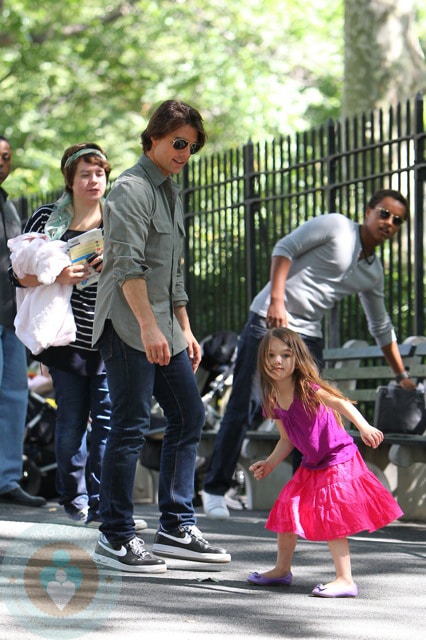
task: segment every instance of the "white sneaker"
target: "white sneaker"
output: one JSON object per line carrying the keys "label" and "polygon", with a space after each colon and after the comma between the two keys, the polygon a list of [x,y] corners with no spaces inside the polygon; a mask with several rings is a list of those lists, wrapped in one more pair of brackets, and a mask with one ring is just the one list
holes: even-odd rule
{"label": "white sneaker", "polygon": [[229,510],[226,504],[225,498],[224,496],[211,494],[204,491],[202,491],[202,497],[204,512],[207,518],[211,519],[222,520],[228,519],[230,516]]}
{"label": "white sneaker", "polygon": [[136,533],[137,532],[144,530],[148,528],[148,525],[146,521],[142,519],[134,519],[135,529]]}

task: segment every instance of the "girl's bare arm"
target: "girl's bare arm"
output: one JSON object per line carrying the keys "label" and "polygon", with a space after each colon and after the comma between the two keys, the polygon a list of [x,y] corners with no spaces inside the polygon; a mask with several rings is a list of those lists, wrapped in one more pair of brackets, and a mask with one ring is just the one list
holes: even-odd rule
{"label": "girl's bare arm", "polygon": [[383,433],[378,429],[370,425],[368,422],[360,412],[353,404],[346,400],[335,396],[320,388],[317,393],[319,394],[324,404],[333,409],[343,416],[355,426],[360,433],[363,443],[376,449],[384,439]]}
{"label": "girl's bare arm", "polygon": [[278,441],[273,450],[266,460],[261,460],[254,463],[248,469],[252,471],[256,480],[260,480],[270,474],[276,466],[288,456],[294,447],[290,441],[281,420],[275,420],[280,436]]}

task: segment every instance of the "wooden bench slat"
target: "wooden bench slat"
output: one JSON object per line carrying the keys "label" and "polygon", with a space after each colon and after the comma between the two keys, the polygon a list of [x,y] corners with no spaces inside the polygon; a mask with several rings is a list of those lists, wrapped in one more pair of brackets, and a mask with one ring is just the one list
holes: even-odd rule
{"label": "wooden bench slat", "polygon": [[[377,346],[370,345],[364,347],[332,348],[324,349],[323,358],[326,361],[330,360],[334,361],[343,360],[353,360],[373,358],[383,358],[383,351]],[[409,344],[398,345],[401,357],[407,357],[414,354],[417,347],[424,347],[424,344],[415,345]],[[426,356],[426,351],[422,354]]]}
{"label": "wooden bench slat", "polygon": [[329,367],[324,369],[323,373],[323,377],[327,379],[338,380],[361,380],[388,379],[392,379],[396,376],[388,366],[379,366],[363,367],[359,367],[349,367],[335,368]]}

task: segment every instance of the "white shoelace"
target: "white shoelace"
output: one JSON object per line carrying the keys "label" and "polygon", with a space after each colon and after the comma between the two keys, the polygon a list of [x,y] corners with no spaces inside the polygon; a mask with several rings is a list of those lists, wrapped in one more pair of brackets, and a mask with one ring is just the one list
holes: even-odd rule
{"label": "white shoelace", "polygon": [[202,532],[198,529],[196,525],[181,525],[181,529],[188,532],[189,534],[206,543],[208,542],[204,539]]}
{"label": "white shoelace", "polygon": [[144,546],[144,542],[139,538],[136,537],[131,540],[128,543],[131,550],[134,554],[142,558],[145,558],[149,553],[145,548]]}

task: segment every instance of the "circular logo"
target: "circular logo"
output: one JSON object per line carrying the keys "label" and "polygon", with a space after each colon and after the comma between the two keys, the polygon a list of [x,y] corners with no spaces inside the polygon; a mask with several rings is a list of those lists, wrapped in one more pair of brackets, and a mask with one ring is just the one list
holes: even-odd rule
{"label": "circular logo", "polygon": [[93,530],[63,525],[39,524],[25,529],[8,547],[1,567],[0,580],[2,596],[6,606],[18,624],[45,638],[57,638],[59,630],[62,640],[80,637],[102,625],[114,609],[121,590],[121,575],[113,570],[99,569],[90,554],[96,543]]}

